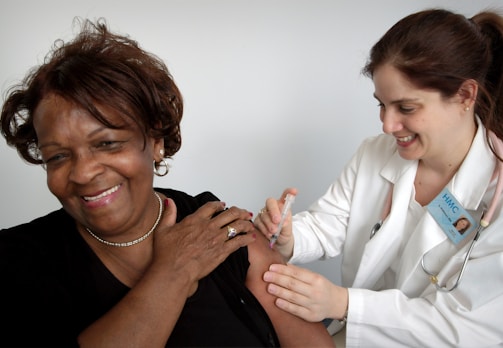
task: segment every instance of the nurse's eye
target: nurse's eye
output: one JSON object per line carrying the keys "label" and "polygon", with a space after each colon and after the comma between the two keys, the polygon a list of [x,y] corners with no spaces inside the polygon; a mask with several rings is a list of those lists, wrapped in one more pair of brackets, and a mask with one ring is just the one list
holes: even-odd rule
{"label": "nurse's eye", "polygon": [[399,109],[401,113],[406,114],[410,114],[414,112],[415,110],[415,108],[414,107],[406,106],[400,106]]}

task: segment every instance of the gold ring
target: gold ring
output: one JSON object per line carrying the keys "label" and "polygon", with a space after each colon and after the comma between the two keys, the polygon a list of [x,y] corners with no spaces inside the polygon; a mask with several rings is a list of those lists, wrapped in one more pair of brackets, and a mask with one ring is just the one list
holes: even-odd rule
{"label": "gold ring", "polygon": [[262,214],[267,212],[267,210],[265,207],[263,208],[259,211],[259,214]]}
{"label": "gold ring", "polygon": [[227,235],[228,239],[230,239],[236,236],[237,234],[237,230],[229,225],[227,227]]}

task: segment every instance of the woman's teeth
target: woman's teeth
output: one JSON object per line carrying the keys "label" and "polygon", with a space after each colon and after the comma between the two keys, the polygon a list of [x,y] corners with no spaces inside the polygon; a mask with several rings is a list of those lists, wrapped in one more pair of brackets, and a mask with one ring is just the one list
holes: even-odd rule
{"label": "woman's teeth", "polygon": [[120,186],[121,185],[118,185],[108,190],[103,192],[100,194],[96,196],[83,196],[83,199],[86,201],[95,201],[100,199],[104,197],[117,191]]}

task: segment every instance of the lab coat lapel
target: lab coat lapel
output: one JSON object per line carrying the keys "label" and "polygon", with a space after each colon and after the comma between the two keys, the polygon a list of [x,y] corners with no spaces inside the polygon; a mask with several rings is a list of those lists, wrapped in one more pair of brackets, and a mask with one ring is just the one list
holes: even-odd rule
{"label": "lab coat lapel", "polygon": [[[391,210],[387,218],[384,222],[380,230],[366,244],[358,270],[352,287],[363,288],[373,288],[384,272],[396,257],[402,236],[400,232],[404,229],[409,203],[411,197],[413,184],[417,167],[417,162],[404,160],[396,153],[391,158],[389,163],[382,169],[380,175],[390,181],[390,186],[393,190]],[[397,168],[402,169],[397,172]]]}
{"label": "lab coat lapel", "polygon": [[485,137],[485,129],[477,118],[479,126],[471,147],[460,168],[447,187],[465,209],[470,210],[477,210],[478,207],[490,183],[496,164],[496,159],[490,149]]}
{"label": "lab coat lapel", "polygon": [[[364,251],[353,285],[354,287],[373,288],[390,264],[397,256],[405,228],[406,219],[417,167],[417,162],[404,160],[396,152],[391,158],[387,165],[382,169],[380,174],[394,185],[392,206],[388,218],[374,238],[367,242]],[[479,126],[471,148],[458,172],[447,186],[450,191],[465,208],[471,210],[476,210],[480,203],[491,179],[496,161],[489,148],[485,138],[485,129],[477,118]],[[426,212],[406,246],[407,257],[401,259],[402,264],[398,276],[398,281],[403,284],[413,279],[413,273],[417,273],[422,255],[447,239],[445,235],[434,219]]]}
{"label": "lab coat lapel", "polygon": [[[494,169],[495,164],[494,157],[490,151],[486,142],[484,128],[480,125],[471,147],[460,168],[447,186],[448,190],[452,193],[463,207],[468,210],[477,210],[490,182]],[[422,256],[444,241],[448,242],[447,237],[438,224],[429,213],[425,213],[412,234],[404,249],[404,255],[408,256],[403,258],[400,264],[400,269],[397,275],[397,287],[408,294],[414,294],[420,291],[425,279],[429,279],[425,275],[421,267],[421,262]]]}
{"label": "lab coat lapel", "polygon": [[403,254],[408,256],[401,259],[400,266],[397,276],[397,287],[407,294],[414,294],[421,291],[424,286],[428,281],[428,276],[421,270],[420,262],[423,255],[439,244],[445,241],[447,237],[438,224],[430,214],[425,212],[422,218],[414,230],[404,249]]}

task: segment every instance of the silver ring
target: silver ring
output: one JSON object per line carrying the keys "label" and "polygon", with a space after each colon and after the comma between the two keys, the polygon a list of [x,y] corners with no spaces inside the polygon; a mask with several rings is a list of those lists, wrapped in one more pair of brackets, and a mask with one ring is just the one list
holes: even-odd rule
{"label": "silver ring", "polygon": [[229,225],[227,227],[227,235],[228,239],[230,239],[236,236],[237,234],[237,230]]}

